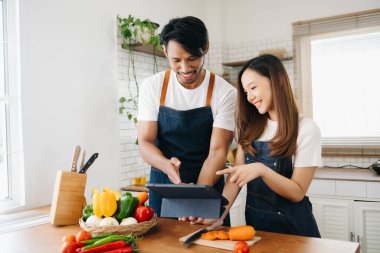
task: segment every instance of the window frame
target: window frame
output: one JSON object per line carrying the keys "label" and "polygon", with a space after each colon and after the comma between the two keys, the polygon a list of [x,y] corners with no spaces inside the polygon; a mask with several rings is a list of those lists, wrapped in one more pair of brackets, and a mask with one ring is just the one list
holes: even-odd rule
{"label": "window frame", "polygon": [[[361,12],[307,21],[297,22],[293,23],[293,41],[295,60],[295,73],[296,79],[294,85],[294,90],[302,112],[303,116],[313,118],[312,82],[311,57],[311,41],[317,38],[329,38],[342,36],[350,34],[363,34],[370,33],[374,31],[380,31],[380,25],[372,25],[380,19],[380,9]],[[380,147],[380,137],[375,136],[371,137],[323,137],[322,144],[324,148],[335,148],[333,147],[354,148],[371,149]]]}
{"label": "window frame", "polygon": [[6,153],[8,177],[8,197],[0,200],[0,214],[7,213],[20,209],[25,206],[25,187],[22,132],[21,104],[20,59],[19,24],[19,0],[0,0],[2,3],[3,11],[2,15],[3,21],[3,32],[4,74],[5,94],[1,94],[0,99],[5,106],[6,124]]}

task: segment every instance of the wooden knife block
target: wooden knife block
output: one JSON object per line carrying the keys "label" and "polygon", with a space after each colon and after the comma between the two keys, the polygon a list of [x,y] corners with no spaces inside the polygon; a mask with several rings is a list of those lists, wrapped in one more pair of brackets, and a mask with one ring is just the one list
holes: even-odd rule
{"label": "wooden knife block", "polygon": [[50,218],[50,223],[56,225],[67,225],[78,224],[81,217],[83,208],[86,204],[86,200],[84,196],[85,189],[86,183],[87,175],[82,173],[61,171],[57,171],[57,172],[54,190],[51,207]]}

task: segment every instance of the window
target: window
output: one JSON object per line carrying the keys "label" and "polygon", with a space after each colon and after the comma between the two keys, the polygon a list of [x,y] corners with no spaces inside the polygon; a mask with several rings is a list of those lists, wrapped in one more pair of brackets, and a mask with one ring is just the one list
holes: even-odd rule
{"label": "window", "polygon": [[[5,103],[5,96],[4,73],[4,43],[1,43],[0,54],[0,76],[2,77],[0,89],[1,104],[0,105],[0,199],[4,199],[9,197],[9,190],[7,164],[7,154],[6,150],[7,150],[6,128]],[[3,3],[4,2],[0,1],[0,12],[1,16],[0,23],[0,38],[2,42],[4,41],[3,30]]]}
{"label": "window", "polygon": [[0,214],[24,205],[24,192],[22,138],[21,123],[20,69],[19,64],[19,47],[18,24],[18,1],[10,0],[0,0],[0,38],[1,42],[0,53]]}
{"label": "window", "polygon": [[322,133],[324,147],[329,146],[359,146],[363,147],[380,146],[380,77],[379,72],[380,46],[380,10],[345,15],[337,17],[294,23],[293,27],[296,64],[296,75],[295,92],[303,113],[306,117],[312,117],[318,124]]}

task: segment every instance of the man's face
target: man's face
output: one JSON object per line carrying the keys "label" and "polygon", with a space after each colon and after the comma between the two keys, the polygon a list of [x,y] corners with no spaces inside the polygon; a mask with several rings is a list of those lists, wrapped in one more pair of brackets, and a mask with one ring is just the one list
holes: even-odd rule
{"label": "man's face", "polygon": [[171,68],[176,72],[177,78],[180,83],[185,86],[192,86],[192,84],[198,84],[198,82],[201,77],[201,71],[203,67],[204,63],[204,57],[193,56],[182,47],[180,43],[170,40],[166,48],[164,46],[164,52],[169,62]]}

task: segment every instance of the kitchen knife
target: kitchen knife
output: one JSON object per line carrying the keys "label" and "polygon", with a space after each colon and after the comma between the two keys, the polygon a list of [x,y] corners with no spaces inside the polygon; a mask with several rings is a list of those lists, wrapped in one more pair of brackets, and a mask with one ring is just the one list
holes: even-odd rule
{"label": "kitchen knife", "polygon": [[223,222],[229,212],[230,208],[231,207],[229,207],[225,209],[223,213],[217,221],[210,226],[199,230],[196,232],[183,242],[183,246],[185,247],[189,247],[191,243],[198,239],[199,239],[202,234],[216,229],[223,225]]}
{"label": "kitchen knife", "polygon": [[77,164],[81,149],[79,145],[78,144],[75,148],[73,155],[71,166],[71,172],[77,172]]}
{"label": "kitchen knife", "polygon": [[80,168],[83,168],[86,154],[86,150],[84,149],[83,149],[81,161]]}
{"label": "kitchen knife", "polygon": [[81,169],[79,172],[80,173],[86,173],[86,172],[88,169],[92,164],[98,156],[98,153],[94,153],[90,158]]}

